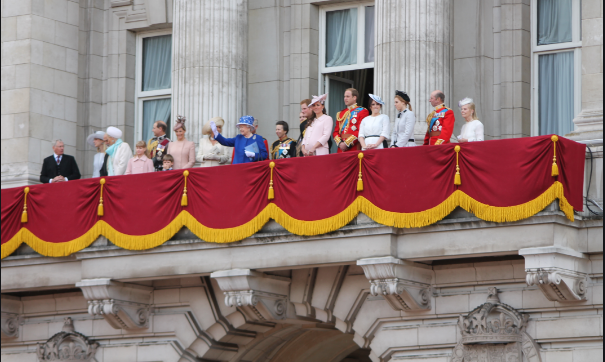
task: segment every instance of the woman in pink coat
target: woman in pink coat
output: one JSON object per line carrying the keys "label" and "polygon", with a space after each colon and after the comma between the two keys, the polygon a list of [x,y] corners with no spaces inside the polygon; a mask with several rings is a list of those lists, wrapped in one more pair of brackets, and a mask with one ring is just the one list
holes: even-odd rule
{"label": "woman in pink coat", "polygon": [[196,160],[195,153],[195,145],[192,141],[187,141],[185,135],[187,131],[185,125],[186,117],[179,117],[173,129],[175,133],[177,140],[170,143],[168,147],[168,154],[172,155],[174,159],[173,169],[176,170],[193,168]]}
{"label": "woman in pink coat", "polygon": [[332,118],[326,114],[326,110],[325,103],[327,98],[327,94],[318,97],[314,96],[310,106],[313,110],[316,116],[313,120],[308,123],[302,143],[302,152],[305,157],[314,156],[329,155],[330,152],[328,142],[331,136],[334,127]]}

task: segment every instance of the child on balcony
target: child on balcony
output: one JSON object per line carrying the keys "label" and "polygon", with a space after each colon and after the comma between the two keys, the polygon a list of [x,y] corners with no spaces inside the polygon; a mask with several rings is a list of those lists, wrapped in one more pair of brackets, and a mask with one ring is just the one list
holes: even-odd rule
{"label": "child on balcony", "polygon": [[139,141],[136,145],[136,152],[134,157],[129,160],[127,168],[126,175],[137,174],[142,174],[147,173],[154,172],[154,168],[153,161],[149,158],[149,154],[147,150],[147,144],[143,141]]}
{"label": "child on balcony", "polygon": [[172,155],[171,155],[168,154],[164,156],[163,161],[163,170],[161,171],[169,171],[173,170],[174,163],[174,159]]}

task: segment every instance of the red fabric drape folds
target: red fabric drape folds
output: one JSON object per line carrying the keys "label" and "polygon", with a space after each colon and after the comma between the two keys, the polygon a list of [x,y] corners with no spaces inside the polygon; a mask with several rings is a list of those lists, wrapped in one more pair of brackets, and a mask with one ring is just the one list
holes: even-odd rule
{"label": "red fabric drape folds", "polygon": [[346,210],[360,195],[381,210],[396,213],[419,213],[440,205],[458,189],[482,204],[498,207],[512,207],[532,201],[547,191],[557,181],[563,185],[565,197],[575,210],[582,210],[585,146],[563,138],[557,143],[557,154],[560,176],[551,175],[554,146],[550,136],[462,144],[460,155],[462,186],[453,185],[456,166],[455,145],[377,150],[366,152],[362,164],[364,191],[358,192],[356,187],[359,173],[359,160],[356,153],[277,161],[273,179],[276,199],[269,201],[267,196],[270,180],[269,161],[251,164],[188,170],[188,207],[181,207],[184,184],[183,171],[106,178],[103,194],[104,202],[104,217],[97,216],[101,186],[98,178],[56,184],[31,186],[27,201],[29,222],[21,224],[25,188],[2,189],[1,204],[2,245],[10,241],[24,228],[46,243],[65,243],[81,237],[100,221],[104,221],[121,234],[136,236],[150,235],[164,229],[185,210],[198,222],[209,229],[232,229],[248,223],[272,203],[292,218],[303,222],[328,219]]}

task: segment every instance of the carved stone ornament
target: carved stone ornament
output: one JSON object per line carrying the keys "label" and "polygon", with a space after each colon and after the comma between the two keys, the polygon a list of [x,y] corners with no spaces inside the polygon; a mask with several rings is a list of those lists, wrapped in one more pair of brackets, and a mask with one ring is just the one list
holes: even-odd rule
{"label": "carved stone ornament", "polygon": [[458,324],[462,337],[458,344],[454,349],[451,362],[460,362],[503,361],[512,362],[541,362],[538,346],[532,338],[527,334],[526,329],[529,317],[520,313],[512,307],[500,302],[496,288],[489,288],[487,303],[477,308],[466,317],[461,316]]}
{"label": "carved stone ornament", "polygon": [[7,340],[17,338],[19,337],[20,315],[22,307],[21,299],[16,297],[1,295],[1,320],[0,327],[2,340]]}
{"label": "carved stone ornament", "polygon": [[225,295],[225,304],[230,307],[235,307],[245,315],[246,319],[250,322],[262,322],[283,320],[287,318],[290,311],[294,314],[294,308],[289,308],[290,304],[288,300],[289,288],[291,281],[289,278],[276,277],[249,270],[232,270],[213,273],[210,277],[217,281],[221,289]]}
{"label": "carved stone ornament", "polygon": [[37,354],[39,362],[48,361],[54,361],[87,362],[94,361],[94,357],[99,346],[98,344],[91,341],[83,335],[75,331],[71,318],[65,318],[65,322],[63,331],[53,336],[44,344],[38,344],[37,349]]}
{"label": "carved stone ornament", "polygon": [[391,257],[384,257],[359,260],[356,264],[362,267],[367,278],[371,284],[371,294],[374,296],[383,296],[388,303],[394,310],[401,311],[422,311],[431,309],[431,290],[430,285],[434,274],[430,268],[420,264],[404,261]]}
{"label": "carved stone ornament", "polygon": [[524,249],[520,250],[520,255],[524,256],[526,263],[525,267],[527,275],[526,279],[529,286],[538,286],[549,301],[566,302],[580,302],[586,300],[587,286],[587,276],[589,268],[589,261],[587,257],[582,254],[569,249],[554,247],[547,247],[543,248],[538,248]]}
{"label": "carved stone ornament", "polygon": [[128,330],[148,328],[148,324],[150,313],[150,307],[152,288],[138,285],[116,282],[109,279],[96,279],[92,280],[85,280],[75,285],[82,289],[84,296],[88,301],[89,308],[88,309],[89,314],[95,316],[102,316],[114,329],[123,329]]}

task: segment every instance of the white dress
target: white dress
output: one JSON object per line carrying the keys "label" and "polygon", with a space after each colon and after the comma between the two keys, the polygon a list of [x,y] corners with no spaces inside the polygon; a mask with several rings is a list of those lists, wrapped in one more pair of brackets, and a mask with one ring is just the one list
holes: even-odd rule
{"label": "white dress", "polygon": [[91,177],[96,178],[100,177],[100,172],[104,162],[105,155],[104,151],[103,153],[99,153],[95,154],[93,164],[93,173]]}
{"label": "white dress", "polygon": [[[390,118],[386,115],[382,114],[376,117],[369,116],[364,119],[361,123],[359,134],[359,138],[364,137],[365,143],[366,145],[370,145],[378,143],[380,137],[384,137],[386,141],[389,139],[390,129]],[[376,149],[380,149],[384,148],[382,143]]]}
{"label": "white dress", "polygon": [[[201,163],[200,167],[212,167],[216,166],[227,165],[231,163],[231,148],[225,147],[218,143],[214,146],[208,136],[204,136],[200,141],[198,153],[196,158],[197,162]],[[218,156],[219,160],[211,160],[207,158],[209,157],[215,158],[213,157]]]}
{"label": "white dress", "polygon": [[474,120],[463,125],[461,135],[457,139],[466,139],[470,142],[484,141],[485,138],[484,133],[484,125],[478,120]]}
{"label": "white dress", "polygon": [[416,117],[413,111],[407,110],[402,111],[404,112],[399,112],[397,117],[395,121],[395,126],[391,138],[393,146],[402,147],[416,147],[416,142],[410,142],[410,140],[414,139],[414,132],[416,121]]}

